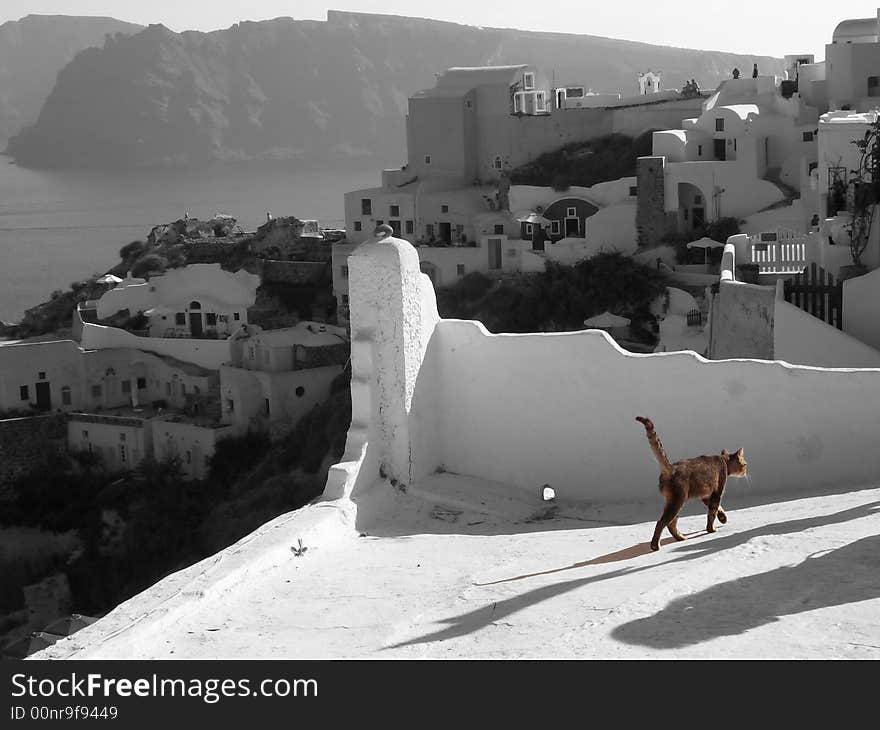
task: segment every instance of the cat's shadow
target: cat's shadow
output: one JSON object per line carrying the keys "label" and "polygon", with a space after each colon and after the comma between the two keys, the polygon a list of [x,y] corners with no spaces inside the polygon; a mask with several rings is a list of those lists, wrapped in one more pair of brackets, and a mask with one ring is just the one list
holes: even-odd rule
{"label": "cat's shadow", "polygon": [[[784,609],[785,592],[774,588],[774,576],[817,579],[830,587],[846,569],[840,559],[857,554],[863,563],[866,553],[875,556],[878,538],[868,538],[830,552],[837,557],[821,560],[807,558],[802,567],[778,569],[729,582],[675,602],[654,617],[639,619],[616,629],[613,635],[622,642],[670,648],[696,643],[723,634],[737,633],[772,620],[778,615],[794,611]],[[880,508],[880,500],[835,513],[769,524],[735,533],[701,533],[710,539],[687,540],[676,548],[672,559],[621,567],[614,570],[541,586],[439,622],[448,625],[439,630],[392,645],[389,649],[464,636],[525,608],[596,582],[631,575],[659,566],[674,564],[746,543],[754,537],[787,534],[840,523],[872,515]],[[757,600],[761,604],[757,609],[745,613],[736,625],[727,629],[713,628],[705,622],[690,630],[683,621],[682,613],[696,603],[707,613],[717,613],[719,597],[730,599],[741,585],[761,588],[758,592],[750,591],[736,599],[740,602]],[[647,542],[638,544],[578,563],[528,575],[514,576],[494,583],[514,581],[606,563],[619,562],[641,557],[651,550]],[[869,587],[864,579],[855,587],[843,592],[831,590],[821,605],[837,605],[880,595],[872,564],[872,570],[864,575],[874,581]],[[653,640],[660,625],[670,635],[660,640]],[[660,545],[675,542],[673,538],[665,538]],[[676,627],[686,625],[676,634]],[[725,608],[725,617],[731,613]]]}

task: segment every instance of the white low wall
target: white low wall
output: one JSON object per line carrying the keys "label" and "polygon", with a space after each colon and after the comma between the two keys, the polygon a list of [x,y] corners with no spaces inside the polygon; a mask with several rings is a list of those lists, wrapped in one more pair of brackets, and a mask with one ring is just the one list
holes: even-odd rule
{"label": "white low wall", "polygon": [[708,361],[690,352],[638,355],[625,352],[602,332],[512,335],[492,335],[476,322],[441,320],[428,353],[439,360],[435,399],[439,413],[413,412],[413,419],[438,419],[437,438],[432,445],[439,466],[443,469],[535,489],[548,482],[560,498],[582,500],[639,498],[654,494],[658,472],[642,426],[633,419],[640,414],[652,418],[671,459],[743,448],[750,465],[751,484],[733,483],[731,489],[797,490],[830,485],[874,483],[880,462],[874,426],[880,402],[880,370],[834,371],[753,360]]}
{"label": "white low wall", "polygon": [[[349,495],[383,475],[404,486],[440,469],[536,490],[549,483],[561,499],[592,501],[640,499],[656,495],[658,470],[637,415],[651,417],[672,460],[743,447],[750,466],[750,482],[733,482],[729,489],[794,492],[825,487],[856,486],[875,483],[880,461],[874,425],[880,406],[880,369],[834,370],[757,360],[709,361],[689,351],[643,355],[625,352],[604,332],[593,330],[572,333],[491,335],[479,322],[439,319],[427,278],[419,274],[416,251],[403,241],[389,238],[361,247],[352,258],[352,420],[344,462],[332,468],[325,495]],[[746,290],[750,285],[730,283],[725,288]],[[733,246],[726,247],[725,258],[733,261]]]}
{"label": "white low wall", "polygon": [[81,345],[85,349],[132,348],[169,356],[215,370],[219,369],[220,365],[231,360],[229,340],[190,339],[182,338],[161,338],[139,337],[125,330],[84,322]]}

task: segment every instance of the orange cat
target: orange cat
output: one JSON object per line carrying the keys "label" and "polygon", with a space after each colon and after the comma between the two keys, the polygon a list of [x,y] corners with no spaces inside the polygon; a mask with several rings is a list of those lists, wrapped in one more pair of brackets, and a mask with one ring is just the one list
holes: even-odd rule
{"label": "orange cat", "polygon": [[665,500],[665,506],[656,526],[651,542],[651,549],[657,551],[661,534],[665,526],[677,541],[686,540],[677,528],[678,513],[688,499],[701,498],[708,508],[707,532],[714,532],[715,515],[722,524],[727,523],[727,516],[720,504],[727,477],[746,477],[747,464],[741,447],[731,455],[724,449],[720,455],[701,456],[670,463],[650,419],[642,417],[636,417],[644,426],[653,453],[660,467],[659,489]]}

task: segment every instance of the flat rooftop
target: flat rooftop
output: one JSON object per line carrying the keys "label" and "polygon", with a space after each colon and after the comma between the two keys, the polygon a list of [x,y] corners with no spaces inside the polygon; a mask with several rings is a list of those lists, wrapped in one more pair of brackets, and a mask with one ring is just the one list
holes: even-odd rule
{"label": "flat rooftop", "polygon": [[679,544],[666,534],[660,551],[652,554],[647,545],[662,504],[654,483],[645,485],[644,501],[612,504],[542,502],[540,486],[528,491],[452,474],[437,474],[401,492],[381,480],[351,502],[344,500],[317,502],[277,518],[224,551],[163,580],[92,625],[37,654],[36,658],[599,658],[880,658],[880,486],[798,494],[761,494],[745,480],[733,480],[724,496],[729,522],[712,535],[705,534],[705,510],[700,502],[688,503],[678,526],[690,539]]}

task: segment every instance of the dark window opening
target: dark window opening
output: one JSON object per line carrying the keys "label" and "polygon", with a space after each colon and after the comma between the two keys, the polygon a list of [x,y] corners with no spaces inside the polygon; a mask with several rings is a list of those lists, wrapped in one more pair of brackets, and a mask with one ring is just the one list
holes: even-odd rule
{"label": "dark window opening", "polygon": [[29,388],[26,384],[25,386],[20,386],[20,400],[25,401],[29,400]]}
{"label": "dark window opening", "polygon": [[371,199],[361,199],[361,207],[362,215],[368,216],[372,214],[372,206]]}
{"label": "dark window opening", "polygon": [[389,215],[392,217],[397,217],[400,215],[399,210],[399,205],[390,205],[389,208]]}
{"label": "dark window opening", "polygon": [[140,389],[145,389],[147,386],[146,378],[144,377],[138,377],[137,380],[137,388]]}
{"label": "dark window opening", "polygon": [[303,386],[297,386],[295,390],[295,393],[297,397],[303,397],[305,390]]}
{"label": "dark window opening", "polygon": [[362,225],[360,221],[355,221],[354,224],[354,231],[358,232],[362,230]]}
{"label": "dark window opening", "polygon": [[183,326],[186,324],[186,318],[185,313],[175,313],[175,324]]}

